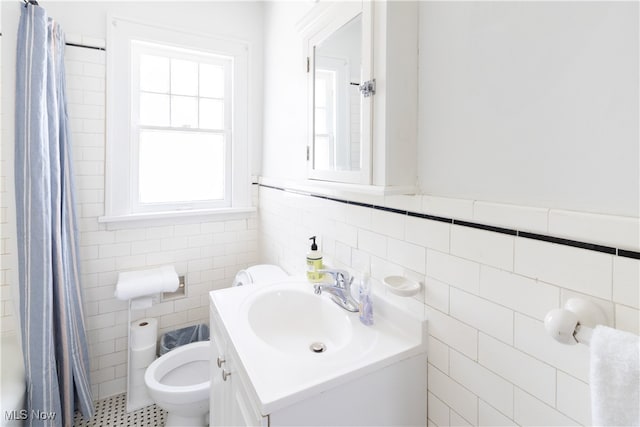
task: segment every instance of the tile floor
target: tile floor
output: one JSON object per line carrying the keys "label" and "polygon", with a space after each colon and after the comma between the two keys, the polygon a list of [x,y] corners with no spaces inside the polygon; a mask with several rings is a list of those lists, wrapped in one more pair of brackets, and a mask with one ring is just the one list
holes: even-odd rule
{"label": "tile floor", "polygon": [[86,421],[80,413],[76,412],[74,419],[74,427],[91,427],[152,426],[163,427],[165,423],[166,412],[155,405],[148,406],[130,413],[126,413],[126,397],[124,393],[95,402],[95,413],[92,419]]}

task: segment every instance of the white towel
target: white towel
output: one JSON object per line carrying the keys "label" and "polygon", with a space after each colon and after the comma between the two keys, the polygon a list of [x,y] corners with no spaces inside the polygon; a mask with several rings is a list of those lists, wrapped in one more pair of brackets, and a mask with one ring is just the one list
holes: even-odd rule
{"label": "white towel", "polygon": [[593,332],[590,345],[590,378],[592,413],[592,425],[597,426],[640,426],[640,339],[637,335],[603,326],[597,326]]}
{"label": "white towel", "polygon": [[125,272],[119,273],[115,293],[115,297],[121,300],[126,300],[154,294],[162,292],[173,292],[179,287],[179,278],[173,266],[165,266],[157,268],[144,270]]}

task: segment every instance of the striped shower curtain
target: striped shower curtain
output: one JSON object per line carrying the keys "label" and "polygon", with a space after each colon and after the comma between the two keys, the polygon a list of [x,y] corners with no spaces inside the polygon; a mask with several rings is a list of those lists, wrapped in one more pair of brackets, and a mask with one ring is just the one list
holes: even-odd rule
{"label": "striped shower curtain", "polygon": [[58,24],[47,16],[46,11],[39,6],[27,4],[23,8],[18,31],[16,91],[15,173],[20,301],[20,316],[27,385],[27,424],[32,425],[73,425],[74,409],[80,409],[85,419],[93,416],[93,406],[89,375],[88,353],[85,333],[79,276],[79,264],[73,178],[66,104],[64,62],[64,36]]}

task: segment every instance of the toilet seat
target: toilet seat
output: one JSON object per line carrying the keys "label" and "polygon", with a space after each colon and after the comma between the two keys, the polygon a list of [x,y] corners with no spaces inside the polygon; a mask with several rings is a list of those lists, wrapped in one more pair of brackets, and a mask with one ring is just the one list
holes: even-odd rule
{"label": "toilet seat", "polygon": [[[152,396],[165,394],[170,394],[173,405],[204,399],[208,399],[210,384],[209,375],[210,341],[201,341],[181,346],[165,354],[150,364],[145,373],[145,382]],[[174,378],[181,378],[180,384],[175,384]],[[205,376],[207,381],[199,381]]]}
{"label": "toilet seat", "polygon": [[[211,385],[210,372],[211,345],[209,341],[202,341],[181,346],[171,350],[154,361],[147,367],[144,376],[144,380],[149,396],[158,406],[167,411],[166,427],[203,426],[208,425],[207,416],[209,409],[209,397]],[[258,285],[265,284],[284,279],[289,276],[279,266],[264,264],[250,267],[237,273],[233,286],[254,284]],[[204,378],[208,380],[199,381]]]}

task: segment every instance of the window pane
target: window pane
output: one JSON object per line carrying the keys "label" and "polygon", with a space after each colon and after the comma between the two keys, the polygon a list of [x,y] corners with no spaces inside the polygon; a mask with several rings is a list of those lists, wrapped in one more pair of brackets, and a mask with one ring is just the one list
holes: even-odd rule
{"label": "window pane", "polygon": [[156,126],[169,126],[169,95],[164,95],[144,92],[140,94],[139,119],[141,125]]}
{"label": "window pane", "polygon": [[225,84],[224,68],[220,66],[208,64],[200,64],[200,82],[199,95],[204,97],[219,98],[224,98],[224,82]]}
{"label": "window pane", "polygon": [[198,63],[193,61],[180,60],[176,59],[171,59],[171,94],[198,96]]}
{"label": "window pane", "polygon": [[143,54],[140,57],[140,89],[144,91],[163,93],[169,93],[169,58],[151,55]]}
{"label": "window pane", "polygon": [[198,99],[194,97],[178,96],[171,96],[171,127],[181,127],[198,128]]}
{"label": "window pane", "polygon": [[140,134],[139,145],[139,199],[141,203],[152,203],[218,200],[223,200],[225,195],[225,149],[224,136],[216,134],[169,131],[142,130]]}
{"label": "window pane", "polygon": [[211,129],[224,129],[224,102],[219,100],[200,98],[200,128]]}

